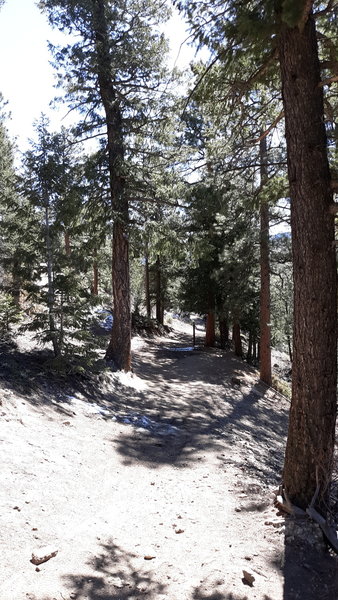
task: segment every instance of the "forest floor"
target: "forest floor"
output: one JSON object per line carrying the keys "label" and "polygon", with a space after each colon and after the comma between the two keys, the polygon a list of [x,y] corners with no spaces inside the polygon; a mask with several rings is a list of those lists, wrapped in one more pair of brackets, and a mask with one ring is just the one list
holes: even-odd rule
{"label": "forest floor", "polygon": [[[0,600],[304,600],[338,600],[337,558],[326,550],[317,526],[306,519],[296,520],[278,512],[273,503],[275,491],[280,482],[290,401],[259,383],[258,373],[229,352],[201,347],[195,350],[183,349],[192,343],[182,326],[165,338],[146,339],[134,338],[133,374],[107,372],[92,386],[60,385],[39,379],[38,371],[28,386],[25,362],[16,358],[16,369],[11,362],[10,376],[0,373],[1,528]],[[32,553],[47,545],[58,553],[42,565],[31,564]]]}

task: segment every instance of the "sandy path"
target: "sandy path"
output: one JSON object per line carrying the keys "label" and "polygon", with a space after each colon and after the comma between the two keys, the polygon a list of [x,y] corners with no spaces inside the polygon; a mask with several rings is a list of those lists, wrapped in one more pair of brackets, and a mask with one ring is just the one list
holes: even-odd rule
{"label": "sandy path", "polygon": [[[105,396],[86,398],[78,394],[74,398],[61,397],[56,404],[43,405],[3,389],[0,446],[2,464],[0,498],[2,521],[0,533],[2,556],[0,600],[117,600],[146,598],[160,600],[293,600],[302,596],[308,600],[332,600],[338,596],[333,576],[335,563],[323,559],[320,572],[312,572],[311,558],[298,551],[297,558],[284,546],[288,525],[272,505],[272,491],[278,482],[282,461],[288,402],[258,386],[256,374],[228,353],[218,351],[176,352],[169,347],[179,345],[173,339],[139,343],[135,355],[133,376],[111,374],[107,379]],[[59,554],[37,568],[29,562],[32,550],[48,544],[55,545]],[[253,586],[248,586],[243,579],[243,568],[256,577]],[[170,424],[168,435],[157,429]],[[127,417],[133,424],[123,422]]]}

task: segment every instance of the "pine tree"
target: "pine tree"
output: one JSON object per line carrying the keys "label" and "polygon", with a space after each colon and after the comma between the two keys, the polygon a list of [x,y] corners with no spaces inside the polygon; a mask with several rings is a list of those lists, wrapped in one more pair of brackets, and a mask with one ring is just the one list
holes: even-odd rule
{"label": "pine tree", "polygon": [[161,64],[166,47],[163,37],[155,29],[160,11],[165,18],[165,10],[150,0],[143,2],[136,0],[120,0],[114,3],[109,0],[74,1],[42,0],[39,4],[42,10],[47,13],[51,24],[61,29],[81,36],[81,41],[55,51],[55,57],[66,91],[66,98],[72,108],[77,108],[85,115],[80,127],[81,132],[102,132],[102,127],[106,127],[108,160],[110,180],[110,196],[113,221],[112,281],[113,287],[114,317],[112,335],[106,357],[112,359],[119,369],[129,370],[131,361],[130,349],[131,337],[131,324],[129,278],[129,228],[128,173],[127,160],[129,145],[137,131],[146,125],[160,91],[164,73]]}
{"label": "pine tree", "polygon": [[[272,0],[263,4],[255,1],[251,3],[227,1],[220,6],[214,2],[180,2],[179,6],[185,9],[196,37],[211,48],[216,58],[223,61],[226,72],[239,74],[238,67],[245,62],[247,77],[239,76],[234,104],[260,81],[268,87],[280,77],[279,88],[282,92],[285,117],[289,183],[290,187],[294,285],[293,386],[289,428],[284,473],[285,488],[291,500],[303,507],[309,504],[317,491],[317,506],[325,513],[332,467],[336,413],[336,270],[333,221],[331,180],[328,162],[323,97],[324,82],[321,78],[317,38],[322,39],[321,29],[327,32],[328,24],[336,16],[334,4],[330,3],[324,11],[321,4],[302,0],[284,2]],[[336,47],[331,36],[331,44]]]}

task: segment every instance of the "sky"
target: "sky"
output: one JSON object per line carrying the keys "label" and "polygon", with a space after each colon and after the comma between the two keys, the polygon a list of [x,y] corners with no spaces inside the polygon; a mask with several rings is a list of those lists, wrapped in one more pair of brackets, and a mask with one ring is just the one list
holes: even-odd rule
{"label": "sky", "polygon": [[[33,122],[38,119],[42,112],[50,116],[52,129],[57,130],[62,124],[68,125],[64,119],[67,112],[67,106],[59,107],[57,111],[50,111],[49,104],[58,93],[53,86],[55,82],[54,70],[50,64],[51,57],[47,45],[47,40],[56,43],[62,39],[61,34],[50,27],[45,16],[41,14],[36,5],[35,0],[6,0],[0,12],[0,90],[8,104],[7,108],[11,113],[11,119],[7,124],[10,136],[16,138],[19,149],[23,150],[27,147],[28,139],[33,137]],[[194,56],[194,50],[185,43],[180,51],[180,46],[187,36],[184,22],[176,13],[166,28],[166,33],[170,39],[172,64],[178,59],[177,63],[180,68],[186,68]]]}

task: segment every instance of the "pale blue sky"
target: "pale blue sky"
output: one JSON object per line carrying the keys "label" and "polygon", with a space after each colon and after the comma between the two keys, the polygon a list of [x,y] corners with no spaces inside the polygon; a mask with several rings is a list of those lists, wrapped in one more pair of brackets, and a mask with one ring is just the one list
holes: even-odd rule
{"label": "pale blue sky", "polygon": [[[5,98],[9,103],[8,108],[11,112],[12,118],[8,125],[10,135],[16,137],[18,146],[23,150],[27,145],[27,138],[33,136],[32,123],[44,112],[50,116],[52,127],[58,129],[62,118],[67,112],[67,107],[60,107],[57,112],[50,112],[49,104],[57,92],[53,87],[55,81],[53,69],[49,63],[50,57],[47,46],[47,39],[55,43],[61,39],[61,34],[50,28],[45,17],[40,12],[36,6],[35,0],[5,0],[5,4],[0,11],[0,90]],[[170,22],[166,32],[171,38],[172,53],[173,63],[176,58],[181,44],[186,37],[185,26],[181,19],[176,15]],[[184,68],[194,56],[193,50],[185,45],[180,52],[179,66]]]}

